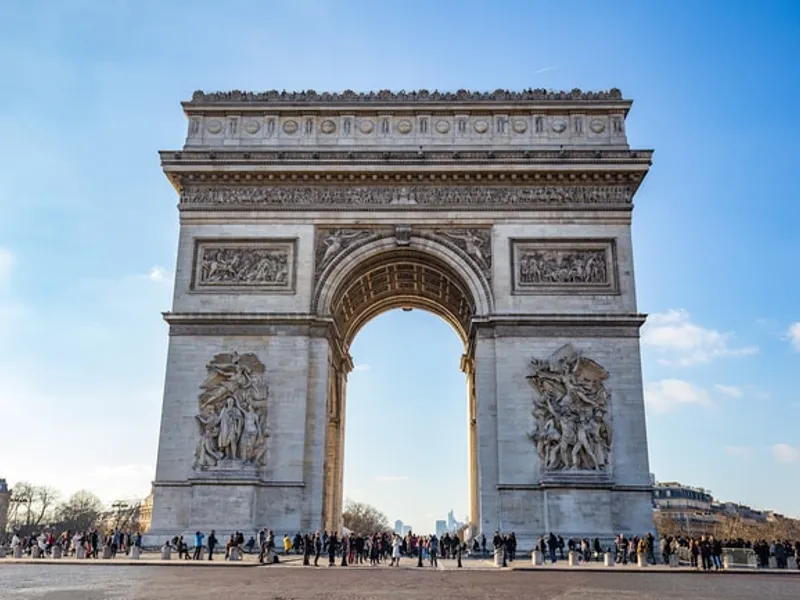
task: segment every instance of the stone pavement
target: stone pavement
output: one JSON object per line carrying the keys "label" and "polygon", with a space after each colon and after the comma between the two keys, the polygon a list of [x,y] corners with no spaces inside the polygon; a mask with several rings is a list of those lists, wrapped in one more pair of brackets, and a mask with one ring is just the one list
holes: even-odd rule
{"label": "stone pavement", "polygon": [[154,567],[144,564],[134,567],[103,560],[100,565],[116,565],[109,569],[85,564],[22,564],[0,560],[0,599],[39,600],[161,600],[167,598],[189,598],[196,600],[248,597],[270,600],[335,600],[452,599],[518,598],[522,600],[566,600],[570,599],[613,600],[751,600],[756,597],[774,600],[797,600],[800,596],[800,578],[773,575],[717,574],[639,572],[635,577],[624,570],[600,572],[579,569],[530,572],[473,567],[458,571],[445,567],[441,570],[377,567],[302,569],[289,564],[284,568],[204,568],[196,565]]}

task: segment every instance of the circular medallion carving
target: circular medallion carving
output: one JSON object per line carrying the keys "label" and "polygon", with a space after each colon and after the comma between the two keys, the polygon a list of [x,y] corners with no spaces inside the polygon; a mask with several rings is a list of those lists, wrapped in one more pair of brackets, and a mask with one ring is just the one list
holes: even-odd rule
{"label": "circular medallion carving", "polygon": [[590,128],[594,133],[599,134],[605,130],[606,126],[605,121],[601,119],[593,119],[590,123]]}
{"label": "circular medallion carving", "polygon": [[488,131],[489,125],[487,121],[483,120],[479,120],[474,123],[474,129],[477,133],[482,134]]}
{"label": "circular medallion carving", "polygon": [[336,129],[336,125],[334,121],[330,120],[326,120],[321,123],[320,127],[320,131],[325,134],[332,134]]}
{"label": "circular medallion carving", "polygon": [[222,130],[222,123],[218,120],[212,120],[207,124],[206,128],[209,133],[214,134],[219,134]]}
{"label": "circular medallion carving", "polygon": [[567,124],[565,120],[560,118],[553,120],[551,126],[552,130],[557,133],[561,133],[565,131],[567,127]]}
{"label": "circular medallion carving", "polygon": [[293,134],[297,131],[299,126],[297,122],[293,120],[288,120],[283,123],[282,127],[284,132],[288,134]]}
{"label": "circular medallion carving", "polygon": [[398,122],[395,127],[396,131],[402,134],[406,134],[410,133],[412,129],[412,125],[410,121],[405,119]]}
{"label": "circular medallion carving", "polygon": [[449,131],[451,126],[449,122],[445,120],[438,120],[435,126],[436,131],[441,134],[445,134]]}
{"label": "circular medallion carving", "polygon": [[360,122],[358,127],[360,132],[363,134],[367,134],[371,133],[374,129],[374,123],[370,120],[364,120]]}
{"label": "circular medallion carving", "polygon": [[526,121],[522,119],[518,119],[513,121],[513,130],[517,133],[521,134],[527,132],[528,125]]}
{"label": "circular medallion carving", "polygon": [[258,121],[252,120],[246,123],[244,127],[245,131],[250,134],[256,134],[260,129],[260,125]]}

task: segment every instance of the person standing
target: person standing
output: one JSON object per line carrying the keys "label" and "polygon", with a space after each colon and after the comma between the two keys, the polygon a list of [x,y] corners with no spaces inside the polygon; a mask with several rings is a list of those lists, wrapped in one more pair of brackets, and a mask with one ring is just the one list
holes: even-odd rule
{"label": "person standing", "polygon": [[315,557],[314,562],[314,566],[318,566],[318,562],[322,552],[323,548],[323,543],[321,535],[318,530],[315,534],[313,542],[314,542]]}
{"label": "person standing", "polygon": [[438,567],[438,559],[437,559],[439,548],[439,541],[436,535],[434,533],[429,540],[429,546],[430,564],[434,567]]}
{"label": "person standing", "polygon": [[328,549],[329,567],[335,566],[335,560],[336,552],[338,544],[338,540],[336,532],[333,532],[328,539]]}
{"label": "person standing", "polygon": [[401,550],[402,540],[399,535],[395,533],[392,540],[392,556],[390,566],[399,566],[401,555]]}
{"label": "person standing", "polygon": [[193,560],[200,560],[203,546],[204,537],[205,537],[203,533],[199,531],[196,531],[195,536],[195,546],[193,556]]}
{"label": "person standing", "polygon": [[214,549],[218,542],[215,534],[215,530],[212,529],[207,541],[208,545],[209,553],[209,561],[213,560],[213,555]]}

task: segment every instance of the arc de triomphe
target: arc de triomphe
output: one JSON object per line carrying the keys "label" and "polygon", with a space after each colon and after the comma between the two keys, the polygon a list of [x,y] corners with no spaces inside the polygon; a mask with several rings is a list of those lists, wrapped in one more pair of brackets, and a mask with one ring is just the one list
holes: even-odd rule
{"label": "arc de triomphe", "polygon": [[467,382],[471,523],[475,532],[514,531],[525,541],[546,532],[606,538],[617,532],[642,534],[653,527],[638,334],[645,317],[637,313],[630,227],[634,194],[650,167],[652,151],[629,149],[624,122],[631,105],[616,89],[601,93],[530,91],[390,93],[197,93],[183,105],[189,129],[183,150],[161,152],[163,169],[179,194],[180,233],[172,311],[166,314],[170,336],[150,538],[159,543],[170,536],[215,528],[219,535],[268,527],[280,533],[337,528],[341,525],[346,382],[353,365],[347,349],[362,325],[381,312],[398,307],[424,309],[443,317],[465,343],[461,363]]}

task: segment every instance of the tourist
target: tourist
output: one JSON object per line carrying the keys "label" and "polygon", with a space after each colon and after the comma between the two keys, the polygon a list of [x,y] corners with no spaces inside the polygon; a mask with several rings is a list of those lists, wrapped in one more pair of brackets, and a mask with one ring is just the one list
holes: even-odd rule
{"label": "tourist", "polygon": [[399,535],[395,533],[392,539],[392,556],[390,566],[399,566],[400,563],[401,553],[402,540]]}
{"label": "tourist", "polygon": [[201,560],[204,538],[204,534],[200,531],[196,531],[195,536],[195,544],[193,556],[193,560]]}
{"label": "tourist", "polygon": [[209,561],[213,560],[213,553],[218,541],[215,534],[215,530],[212,529],[207,541],[208,545],[209,553]]}

